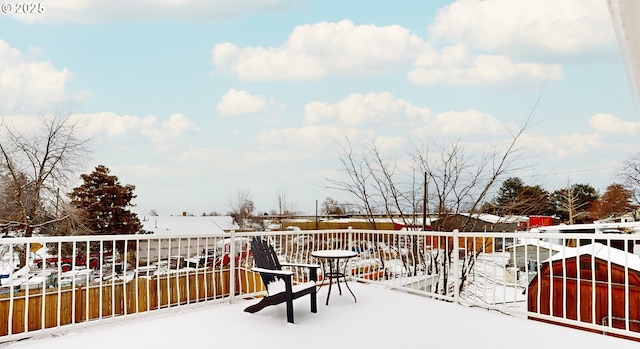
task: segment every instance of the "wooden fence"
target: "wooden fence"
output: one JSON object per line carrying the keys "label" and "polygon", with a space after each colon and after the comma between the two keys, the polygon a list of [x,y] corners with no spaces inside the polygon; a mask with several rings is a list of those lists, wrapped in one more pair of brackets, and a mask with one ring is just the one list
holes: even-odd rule
{"label": "wooden fence", "polygon": [[[0,336],[9,335],[101,319],[155,310],[185,304],[226,297],[230,296],[230,270],[206,270],[195,270],[149,278],[135,278],[126,283],[118,280],[106,282],[94,282],[88,285],[44,289],[35,289],[13,293],[13,299],[8,295],[0,296]],[[236,274],[236,290],[244,294],[262,291],[264,287],[256,274],[245,270],[239,270]]]}

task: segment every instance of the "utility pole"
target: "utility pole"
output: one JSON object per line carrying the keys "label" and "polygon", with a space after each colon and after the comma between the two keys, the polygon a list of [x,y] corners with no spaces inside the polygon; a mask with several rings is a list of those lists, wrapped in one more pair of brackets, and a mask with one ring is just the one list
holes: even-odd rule
{"label": "utility pole", "polygon": [[428,194],[428,189],[427,172],[425,172],[424,175],[424,184],[423,205],[423,225],[422,230],[426,232],[426,226],[427,212],[428,206],[427,202]]}

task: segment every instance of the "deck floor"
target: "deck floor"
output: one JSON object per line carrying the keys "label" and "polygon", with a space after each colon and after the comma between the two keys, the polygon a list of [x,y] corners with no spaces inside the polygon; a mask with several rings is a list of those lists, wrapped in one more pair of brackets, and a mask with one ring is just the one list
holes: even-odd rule
{"label": "deck floor", "polygon": [[125,319],[41,336],[17,342],[0,345],[9,349],[53,348],[78,349],[125,348],[138,347],[147,349],[180,348],[368,348],[468,348],[482,349],[559,347],[561,343],[586,348],[637,348],[638,343],[518,318],[487,310],[467,307],[370,285],[351,282],[351,286],[357,298],[357,304],[344,287],[341,297],[333,287],[329,305],[325,305],[327,285],[319,290],[318,313],[314,314],[309,311],[309,296],[294,301],[296,324],[287,324],[285,305],[271,307],[254,314],[244,313],[243,308],[257,301],[240,299],[234,304],[209,304]]}

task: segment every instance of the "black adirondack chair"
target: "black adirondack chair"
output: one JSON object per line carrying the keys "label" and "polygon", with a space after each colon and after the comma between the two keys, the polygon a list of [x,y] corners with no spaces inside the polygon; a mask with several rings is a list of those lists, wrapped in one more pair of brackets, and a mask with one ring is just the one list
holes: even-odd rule
{"label": "black adirondack chair", "polygon": [[[286,303],[287,319],[288,323],[294,323],[293,300],[310,294],[311,310],[312,314],[317,312],[317,299],[316,292],[317,270],[320,266],[313,264],[280,263],[272,246],[260,237],[253,237],[251,244],[251,248],[255,265],[252,271],[259,273],[268,291],[268,285],[279,280],[283,280],[285,284],[285,289],[272,294],[268,293],[259,302],[244,309],[245,312],[254,313],[263,309],[268,306]],[[283,270],[281,266],[294,267],[301,267],[308,268],[311,282],[300,285],[293,286],[292,278],[294,273],[290,270]]]}

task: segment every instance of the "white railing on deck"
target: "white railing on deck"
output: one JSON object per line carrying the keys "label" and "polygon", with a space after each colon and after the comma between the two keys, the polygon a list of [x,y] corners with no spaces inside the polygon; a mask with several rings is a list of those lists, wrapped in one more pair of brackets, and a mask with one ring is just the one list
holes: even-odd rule
{"label": "white railing on deck", "polygon": [[[202,302],[233,302],[235,296],[259,296],[265,291],[258,275],[251,272],[252,260],[249,241],[254,235],[266,238],[274,246],[282,261],[316,263],[310,252],[321,249],[344,249],[358,252],[358,256],[349,260],[346,269],[353,281],[375,283],[396,289],[464,305],[496,310],[516,316],[577,327],[592,331],[640,340],[640,256],[634,254],[636,238],[634,234],[490,233],[348,230],[265,232],[183,236],[159,235],[5,238],[0,241],[0,343],[52,331],[130,316],[138,316],[163,309],[196,305]],[[295,275],[298,282],[308,282],[308,275],[301,272]],[[53,251],[62,251],[63,260],[53,256]]]}

